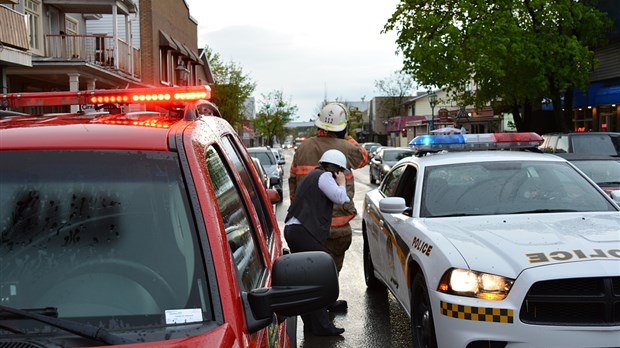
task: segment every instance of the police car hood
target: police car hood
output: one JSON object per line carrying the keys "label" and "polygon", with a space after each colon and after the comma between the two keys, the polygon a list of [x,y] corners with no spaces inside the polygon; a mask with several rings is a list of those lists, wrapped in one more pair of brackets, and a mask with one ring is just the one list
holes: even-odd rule
{"label": "police car hood", "polygon": [[620,261],[620,213],[588,213],[587,215],[574,213],[564,213],[562,214],[541,214],[438,218],[428,219],[424,222],[432,241],[450,243],[463,258],[469,267],[474,270],[512,277],[516,277],[522,270],[532,267],[561,262],[581,262],[589,260],[613,260]]}

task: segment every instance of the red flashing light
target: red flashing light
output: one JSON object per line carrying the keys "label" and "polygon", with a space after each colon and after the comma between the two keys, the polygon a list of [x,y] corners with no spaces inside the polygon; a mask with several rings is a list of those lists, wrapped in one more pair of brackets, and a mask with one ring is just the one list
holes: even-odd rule
{"label": "red flashing light", "polygon": [[142,88],[110,90],[102,90],[52,92],[16,93],[2,94],[0,97],[0,104],[10,107],[45,106],[70,105],[101,104],[164,103],[190,101],[202,99],[207,100],[211,98],[211,90],[209,86],[190,86],[184,87]]}
{"label": "red flashing light", "polygon": [[96,123],[108,124],[117,125],[128,125],[148,127],[159,128],[170,128],[174,121],[167,121],[159,119],[154,119],[142,120],[138,121],[125,119],[106,119],[98,122],[94,121]]}
{"label": "red flashing light", "polygon": [[542,142],[543,138],[536,133],[530,132],[522,132],[520,133],[493,133],[495,137],[495,142],[509,142],[513,143],[518,142]]}

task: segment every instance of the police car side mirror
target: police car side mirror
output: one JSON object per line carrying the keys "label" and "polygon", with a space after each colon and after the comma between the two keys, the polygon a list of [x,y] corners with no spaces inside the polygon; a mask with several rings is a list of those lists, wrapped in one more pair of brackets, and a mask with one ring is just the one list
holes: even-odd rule
{"label": "police car side mirror", "polygon": [[400,197],[389,197],[379,200],[379,208],[381,212],[386,213],[403,213],[407,208],[406,203],[404,198]]}
{"label": "police car side mirror", "polygon": [[617,203],[620,205],[620,190],[612,190],[610,194],[612,199]]}
{"label": "police car side mirror", "polygon": [[244,302],[246,322],[250,333],[256,332],[272,323],[274,313],[280,316],[294,316],[304,314],[325,307],[337,300],[339,293],[338,276],[335,264],[331,256],[323,251],[314,251],[288,254],[280,257],[274,262],[272,269],[272,282],[270,288],[261,288],[242,293]]}

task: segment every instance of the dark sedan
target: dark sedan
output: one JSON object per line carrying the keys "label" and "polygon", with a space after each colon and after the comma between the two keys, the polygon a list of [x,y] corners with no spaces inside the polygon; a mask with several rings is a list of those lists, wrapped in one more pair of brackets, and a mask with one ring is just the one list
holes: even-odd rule
{"label": "dark sedan", "polygon": [[573,154],[560,154],[556,153],[555,155],[566,159],[578,168],[588,176],[607,193],[611,195],[611,192],[615,190],[620,190],[620,158],[612,156],[593,155]]}
{"label": "dark sedan", "polygon": [[391,168],[395,164],[400,160],[415,154],[413,150],[405,148],[387,147],[380,147],[369,163],[369,171],[370,183],[380,183],[384,176]]}

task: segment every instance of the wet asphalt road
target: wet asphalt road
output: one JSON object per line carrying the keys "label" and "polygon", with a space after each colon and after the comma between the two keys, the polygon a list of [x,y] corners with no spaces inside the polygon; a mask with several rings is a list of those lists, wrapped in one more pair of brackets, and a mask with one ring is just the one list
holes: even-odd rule
{"label": "wet asphalt road", "polygon": [[[369,291],[366,287],[363,274],[363,239],[361,234],[363,199],[365,193],[377,186],[373,184],[369,184],[367,167],[354,171],[356,182],[356,193],[354,200],[359,215],[351,222],[354,232],[352,244],[345,256],[344,266],[339,275],[340,293],[340,298],[348,301],[348,312],[334,316],[334,324],[347,330],[340,336],[332,337],[320,337],[309,334],[304,334],[303,323],[299,317],[297,332],[297,344],[299,348],[328,348],[379,347],[386,348],[411,347],[411,339],[410,320],[395,298],[386,291]],[[283,189],[284,201],[276,206],[276,216],[282,232],[284,220],[290,202],[288,198],[288,177],[290,162],[294,151],[288,148],[285,152],[286,163],[284,167],[285,177]]]}

